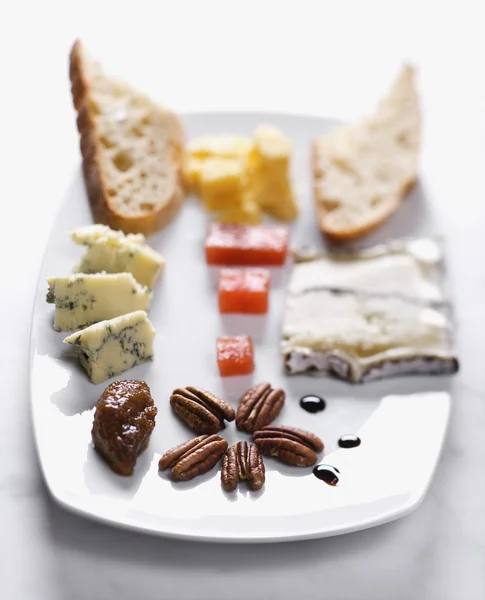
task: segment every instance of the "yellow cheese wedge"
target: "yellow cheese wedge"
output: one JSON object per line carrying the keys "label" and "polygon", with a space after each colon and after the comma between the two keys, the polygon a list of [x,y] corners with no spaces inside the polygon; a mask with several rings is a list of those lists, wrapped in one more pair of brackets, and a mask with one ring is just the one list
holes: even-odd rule
{"label": "yellow cheese wedge", "polygon": [[261,125],[255,131],[253,137],[254,151],[260,158],[264,166],[279,165],[288,164],[291,157],[291,143],[285,134],[277,128],[271,125]]}
{"label": "yellow cheese wedge", "polygon": [[261,210],[258,204],[249,199],[245,198],[241,204],[230,207],[220,213],[217,218],[217,222],[232,224],[259,224],[261,221]]}
{"label": "yellow cheese wedge", "polygon": [[187,148],[187,152],[190,157],[203,159],[208,157],[231,158],[241,158],[247,156],[253,144],[251,138],[244,136],[239,136],[222,135],[218,136],[204,136],[196,139],[188,144]]}
{"label": "yellow cheese wedge", "polygon": [[203,200],[205,208],[210,211],[223,209],[232,206],[241,204],[244,189],[245,175],[245,161],[238,159],[231,159],[211,158],[202,162],[199,180],[200,194]]}
{"label": "yellow cheese wedge", "polygon": [[258,203],[265,211],[276,219],[289,222],[294,220],[298,215],[298,206],[294,198],[292,187],[287,179],[283,179],[278,184],[272,185],[263,185],[257,186],[257,190],[255,195],[258,199]]}
{"label": "yellow cheese wedge", "polygon": [[289,173],[292,150],[288,137],[279,129],[271,125],[261,125],[255,131],[253,137],[224,135],[218,136],[206,136],[198,138],[188,144],[185,168],[185,177],[192,191],[201,197],[206,211],[219,213],[216,217],[218,221],[229,223],[260,223],[263,210],[279,220],[292,221],[298,214],[298,207],[295,201]]}
{"label": "yellow cheese wedge", "polygon": [[270,125],[264,125],[257,128],[254,134],[254,145],[248,157],[247,168],[247,175],[249,183],[248,192],[251,199],[277,219],[288,221],[294,220],[298,215],[298,207],[295,201],[290,179],[289,168],[291,157],[291,144],[283,132]]}
{"label": "yellow cheese wedge", "polygon": [[298,214],[298,206],[295,201],[293,197],[290,197],[281,202],[275,203],[265,209],[270,215],[279,220],[282,221],[290,222],[297,218]]}
{"label": "yellow cheese wedge", "polygon": [[185,180],[191,192],[198,194],[200,191],[200,176],[203,160],[201,159],[188,156],[184,163],[183,172]]}

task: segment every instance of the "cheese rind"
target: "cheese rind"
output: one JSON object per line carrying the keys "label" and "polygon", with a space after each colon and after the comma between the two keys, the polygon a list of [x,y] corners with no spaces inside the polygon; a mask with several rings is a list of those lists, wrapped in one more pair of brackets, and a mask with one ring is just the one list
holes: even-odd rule
{"label": "cheese rind", "polygon": [[153,343],[155,331],[145,311],[137,311],[112,319],[99,322],[81,331],[77,331],[63,340],[64,343],[74,345],[78,351],[80,362],[93,383],[98,384],[127,370],[136,365],[149,360],[153,359]]}
{"label": "cheese rind", "polygon": [[106,274],[108,273],[88,274],[81,273],[65,277],[51,277],[47,279],[49,287],[46,301],[55,304],[54,327],[57,331],[73,330],[139,310],[147,311],[150,303],[151,293],[147,287],[140,285],[130,273]]}
{"label": "cheese rind", "polygon": [[141,234],[125,234],[121,231],[115,231],[104,225],[92,225],[83,227],[71,232],[70,236],[76,243],[86,245],[87,249],[75,271],[88,274],[104,272],[113,273],[130,272],[140,284],[147,286],[151,288],[156,280],[164,265],[164,260],[158,253],[145,243],[145,237]]}

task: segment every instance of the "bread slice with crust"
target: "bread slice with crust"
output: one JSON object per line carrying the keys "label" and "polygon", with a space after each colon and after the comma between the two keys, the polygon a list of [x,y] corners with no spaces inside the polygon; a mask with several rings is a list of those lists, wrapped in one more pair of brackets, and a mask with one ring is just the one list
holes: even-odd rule
{"label": "bread slice with crust", "polygon": [[129,233],[140,233],[151,235],[167,225],[181,208],[184,195],[182,179],[183,149],[183,131],[178,117],[172,112],[155,104],[145,95],[124,83],[109,78],[88,54],[79,39],[73,45],[70,56],[70,75],[74,107],[78,111],[77,124],[79,132],[85,183],[95,221]]}
{"label": "bread slice with crust", "polygon": [[416,182],[420,141],[420,112],[418,95],[414,83],[414,69],[409,65],[405,65],[386,96],[380,101],[374,114],[356,123],[341,127],[327,136],[315,141],[313,147],[313,178],[317,218],[321,231],[334,241],[350,240],[370,232],[386,220],[399,208],[404,197]]}

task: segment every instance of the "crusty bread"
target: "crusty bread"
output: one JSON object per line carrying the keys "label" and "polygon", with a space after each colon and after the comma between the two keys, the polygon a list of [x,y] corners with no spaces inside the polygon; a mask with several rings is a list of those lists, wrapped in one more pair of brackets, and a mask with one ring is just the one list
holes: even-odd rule
{"label": "crusty bread", "polygon": [[414,69],[406,64],[386,96],[382,99],[373,115],[353,124],[340,128],[329,135],[314,142],[313,149],[313,174],[317,219],[322,232],[335,241],[345,241],[361,236],[377,227],[398,209],[404,197],[416,181],[420,136],[420,113],[418,96],[414,84]]}
{"label": "crusty bread", "polygon": [[183,200],[182,166],[183,160],[183,132],[179,120],[174,113],[153,103],[148,97],[125,84],[106,77],[98,63],[90,58],[79,40],[74,43],[70,56],[70,75],[72,86],[73,103],[78,113],[77,123],[79,132],[85,183],[95,221],[129,233],[140,233],[151,235],[169,223],[181,207]]}

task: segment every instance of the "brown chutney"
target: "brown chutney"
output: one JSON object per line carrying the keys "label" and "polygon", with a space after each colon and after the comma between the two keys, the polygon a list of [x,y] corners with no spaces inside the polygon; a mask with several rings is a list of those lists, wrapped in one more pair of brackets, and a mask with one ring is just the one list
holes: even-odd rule
{"label": "brown chutney", "polygon": [[127,476],[132,475],[138,456],[145,450],[154,427],[157,410],[152,399],[149,386],[144,381],[130,380],[120,380],[114,382],[107,387],[101,396],[95,411],[92,432],[92,437],[95,449],[106,461],[114,472]]}

